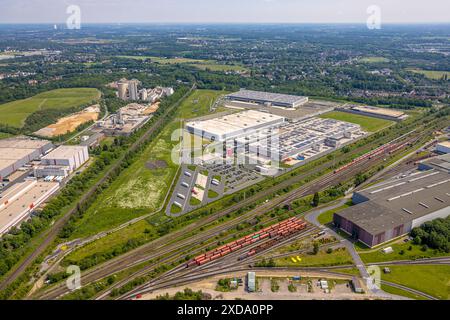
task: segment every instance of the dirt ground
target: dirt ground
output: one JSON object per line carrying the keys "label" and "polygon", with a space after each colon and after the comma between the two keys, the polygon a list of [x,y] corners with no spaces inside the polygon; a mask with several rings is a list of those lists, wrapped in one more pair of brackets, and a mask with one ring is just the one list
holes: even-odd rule
{"label": "dirt ground", "polygon": [[[258,287],[258,291],[254,293],[250,293],[245,290],[245,286],[239,286],[238,289],[228,292],[220,292],[215,290],[218,280],[222,278],[234,277],[230,275],[215,276],[208,279],[187,285],[160,290],[143,295],[141,299],[148,300],[154,299],[158,296],[168,293],[171,296],[178,292],[182,291],[186,288],[210,294],[214,300],[233,300],[237,299],[252,300],[349,300],[347,299],[357,300],[374,298],[367,294],[358,294],[353,292],[351,288],[343,278],[334,286],[328,294],[318,286],[317,281],[320,277],[318,273],[303,275],[304,277],[308,276],[312,276],[312,292],[308,292],[307,284],[302,282],[292,282],[297,289],[295,292],[290,292],[288,287],[291,282],[290,277],[293,275],[273,273],[261,272],[257,274]],[[271,287],[271,277],[276,278],[280,289],[276,292],[272,292]],[[242,279],[245,283],[245,274],[236,274],[235,276]]]}
{"label": "dirt ground", "polygon": [[153,104],[145,109],[143,113],[144,114],[146,115],[151,114],[155,112],[159,109],[160,102],[157,102]]}
{"label": "dirt ground", "polygon": [[151,161],[147,162],[145,166],[150,170],[154,170],[162,168],[166,168],[167,166],[167,162],[163,160],[154,160],[156,161]]}
{"label": "dirt ground", "polygon": [[99,114],[98,112],[85,112],[84,111],[59,119],[56,124],[52,124],[35,132],[38,136],[51,137],[62,135],[76,130],[76,128],[85,123],[91,121],[97,121]]}

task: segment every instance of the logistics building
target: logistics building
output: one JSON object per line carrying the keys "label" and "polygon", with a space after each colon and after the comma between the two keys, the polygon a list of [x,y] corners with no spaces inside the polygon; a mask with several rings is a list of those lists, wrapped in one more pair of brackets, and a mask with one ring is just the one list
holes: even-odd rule
{"label": "logistics building", "polygon": [[289,108],[297,108],[305,104],[309,101],[308,97],[275,93],[264,92],[256,91],[241,89],[240,91],[227,95],[226,99],[234,101],[237,101],[249,103],[260,104],[268,106],[273,106]]}
{"label": "logistics building", "polygon": [[449,173],[450,175],[450,154],[445,154],[443,155],[424,160],[419,163],[419,170],[430,170],[434,169]]}
{"label": "logistics building", "polygon": [[41,161],[41,165],[35,168],[35,177],[56,176],[66,176],[83,165],[83,164],[89,160],[88,146],[61,146],[44,156]]}
{"label": "logistics building", "polygon": [[449,154],[450,152],[450,141],[447,141],[439,143],[436,146],[436,152],[444,154]]}
{"label": "logistics building", "polygon": [[274,115],[264,112],[249,110],[202,121],[192,121],[187,123],[186,126],[188,132],[212,141],[219,141],[223,142],[250,135],[269,128],[274,128],[284,123],[286,118]]}
{"label": "logistics building", "polygon": [[0,194],[0,235],[4,234],[13,227],[18,225],[29,217],[33,210],[40,205],[59,189],[59,183],[55,182],[41,182],[34,179],[30,179],[14,185]]}
{"label": "logistics building", "polygon": [[446,218],[450,213],[450,177],[448,172],[435,169],[420,171],[381,183],[353,194],[353,200],[354,206],[334,214],[333,222],[336,226],[368,246],[373,247],[408,233],[414,228],[420,226],[425,222],[439,218]]}
{"label": "logistics building", "polygon": [[337,108],[336,110],[343,112],[351,113],[356,114],[388,120],[395,121],[401,121],[407,119],[408,115],[401,111],[394,110],[386,108],[381,108],[369,106],[353,106],[346,108]]}
{"label": "logistics building", "polygon": [[0,181],[7,177],[14,172],[25,165],[34,160],[38,160],[44,154],[53,148],[53,144],[49,141],[44,140],[32,139],[25,137],[17,137],[0,140]]}
{"label": "logistics building", "polygon": [[254,153],[268,157],[274,160],[284,161],[290,158],[297,158],[305,159],[311,156],[309,153],[317,154],[332,148],[337,148],[344,144],[361,137],[366,134],[361,129],[360,125],[350,123],[331,119],[324,119],[314,117],[299,122],[287,123],[281,126],[278,131],[278,139],[250,141],[248,151]]}

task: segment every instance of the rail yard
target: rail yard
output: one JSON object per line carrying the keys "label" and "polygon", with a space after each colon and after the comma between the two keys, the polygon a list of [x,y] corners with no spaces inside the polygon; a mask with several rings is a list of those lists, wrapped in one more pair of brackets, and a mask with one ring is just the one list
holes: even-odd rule
{"label": "rail yard", "polygon": [[[274,198],[241,215],[229,221],[222,223],[217,226],[205,227],[213,223],[219,218],[267,196],[296,181],[301,181],[313,173],[304,174],[287,179],[278,185],[268,189],[266,193],[250,197],[240,203],[204,219],[190,224],[179,231],[175,231],[135,250],[83,272],[83,279],[87,285],[114,274],[128,268],[143,266],[140,270],[121,280],[99,296],[106,299],[114,288],[119,288],[133,279],[144,276],[152,270],[164,264],[177,263],[188,254],[192,255],[198,252],[199,257],[205,257],[206,253],[200,253],[211,245],[200,245],[212,237],[221,233],[244,221],[248,221],[255,217],[263,215],[278,206],[288,205],[294,200],[342,182],[346,181],[357,173],[384,162],[386,158],[400,152],[414,144],[428,133],[412,131],[393,141],[372,151],[352,162],[352,165],[341,167],[305,184],[299,188]],[[35,297],[47,299],[61,297],[68,293],[63,283],[49,288],[37,293]],[[186,264],[196,268],[206,266],[210,269],[211,263],[222,264],[221,259],[201,263],[198,267],[198,262],[205,261],[197,259],[196,263],[187,262],[169,272],[179,276],[179,272],[186,268]],[[258,243],[254,249],[236,250],[225,255],[226,260],[234,256],[236,260],[232,263],[238,263],[240,257],[256,251],[263,245]],[[319,172],[330,166],[329,162],[315,169]],[[276,219],[270,219],[265,223],[269,225],[276,223]],[[220,241],[233,243],[232,239],[225,238]],[[196,235],[194,231],[203,227],[203,231]],[[267,238],[267,242],[272,240]]]}

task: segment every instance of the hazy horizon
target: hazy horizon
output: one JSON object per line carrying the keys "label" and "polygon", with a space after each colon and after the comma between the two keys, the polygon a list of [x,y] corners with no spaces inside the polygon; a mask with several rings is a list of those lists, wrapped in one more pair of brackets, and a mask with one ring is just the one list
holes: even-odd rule
{"label": "hazy horizon", "polygon": [[450,1],[442,0],[428,0],[425,5],[422,0],[411,0],[406,4],[401,0],[318,0],[312,1],[300,0],[151,0],[5,0],[0,0],[0,24],[53,24],[65,23],[69,15],[66,11],[70,5],[78,5],[81,10],[81,22],[92,24],[115,24],[119,23],[150,24],[297,24],[355,24],[366,23],[369,16],[367,8],[372,5],[377,5],[380,9],[382,23],[391,24],[418,24],[449,23]]}

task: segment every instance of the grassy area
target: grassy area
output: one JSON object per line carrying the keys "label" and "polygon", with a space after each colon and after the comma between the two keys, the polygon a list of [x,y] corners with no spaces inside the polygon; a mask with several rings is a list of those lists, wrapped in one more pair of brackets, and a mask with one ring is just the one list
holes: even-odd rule
{"label": "grassy area", "polygon": [[338,212],[347,208],[351,206],[351,202],[349,203],[347,203],[342,206],[332,210],[327,211],[318,216],[318,221],[323,225],[328,224],[332,222],[334,213]]}
{"label": "grassy area", "polygon": [[[370,263],[387,261],[406,260],[412,260],[424,258],[428,258],[440,256],[447,256],[447,253],[438,251],[433,249],[427,249],[426,251],[422,251],[422,246],[416,245],[411,242],[405,243],[402,241],[384,245],[378,249],[370,250],[359,250],[360,258],[366,263]],[[383,253],[381,250],[387,247],[393,247],[394,252],[387,254]]]}
{"label": "grassy area", "polygon": [[[307,267],[318,266],[316,267],[324,266],[347,265],[353,264],[353,260],[348,252],[345,248],[335,249],[332,253],[327,253],[321,250],[317,255],[309,254],[304,254],[298,255],[294,254],[291,256],[280,258],[275,259],[276,266],[291,267]],[[300,261],[298,260],[298,256],[302,260]],[[297,261],[295,263],[293,259]]]}
{"label": "grassy area", "polygon": [[382,57],[372,56],[370,57],[365,57],[360,59],[359,61],[365,63],[386,63],[390,61],[389,59]]}
{"label": "grassy area", "polygon": [[210,189],[208,191],[208,198],[215,198],[219,196],[220,195],[216,192]]}
{"label": "grassy area", "polygon": [[0,139],[4,139],[10,137],[12,137],[12,135],[7,133],[1,132],[0,133]]}
{"label": "grassy area", "polygon": [[392,121],[354,114],[344,112],[334,111],[332,112],[326,113],[320,116],[322,118],[333,119],[353,123],[361,125],[362,129],[369,132],[375,132],[383,129],[395,123]]}
{"label": "grassy area", "polygon": [[443,79],[444,76],[447,75],[447,78],[450,78],[450,71],[434,71],[419,69],[412,68],[408,68],[407,71],[412,72],[417,74],[421,74],[425,76],[427,78],[433,80],[439,80]]}
{"label": "grassy area", "polygon": [[[72,238],[85,237],[117,226],[142,215],[160,210],[163,205],[166,195],[178,169],[178,164],[172,163],[170,151],[177,145],[179,141],[172,141],[172,133],[182,125],[180,120],[173,120],[140,155],[135,162],[122,173],[88,210],[77,226]],[[178,108],[176,118],[186,118],[208,114],[211,101],[221,93],[220,91],[204,90],[196,90]],[[155,169],[148,169],[145,163],[157,160],[165,161],[167,166]]]}
{"label": "grassy area", "polygon": [[100,97],[100,93],[97,89],[91,88],[73,88],[69,89],[60,89],[48,91],[34,96],[27,99],[19,100],[0,105],[0,112],[2,115],[0,119],[0,123],[20,128],[23,124],[26,118],[33,113],[39,110],[48,109],[66,109],[83,105],[92,102]]}
{"label": "grassy area", "polygon": [[246,72],[249,70],[243,66],[237,65],[218,64],[214,63],[195,63],[191,65],[199,69],[204,70],[216,71],[225,72]]}
{"label": "grassy area", "polygon": [[446,265],[410,265],[408,266],[388,266],[391,270],[391,274],[382,274],[382,279],[394,283],[400,284],[411,288],[428,294],[440,299],[448,300],[450,297],[449,293],[450,287],[450,266]]}
{"label": "grassy area", "polygon": [[350,268],[334,269],[333,268],[333,272],[341,273],[346,274],[357,276],[361,275],[360,274],[359,269],[355,267]]}
{"label": "grassy area", "polygon": [[111,248],[118,247],[130,239],[141,237],[144,239],[150,239],[154,235],[151,231],[149,234],[148,230],[153,230],[153,227],[144,219],[121,230],[121,232],[116,232],[108,235],[85,246],[69,254],[66,259],[72,261],[79,261],[84,258],[91,255],[96,252],[100,252],[107,248]]}
{"label": "grassy area", "polygon": [[208,90],[196,90],[181,104],[177,114],[178,118],[188,119],[202,116],[208,114],[212,105],[220,95],[223,95],[229,93],[224,91]]}
{"label": "grassy area", "polygon": [[183,210],[180,207],[174,204],[172,204],[170,211],[170,213],[175,214],[179,213]]}
{"label": "grassy area", "polygon": [[120,58],[132,59],[137,60],[149,60],[155,63],[160,64],[166,65],[177,64],[187,64],[202,70],[219,71],[223,72],[230,71],[245,72],[249,70],[242,66],[235,64],[227,65],[229,64],[220,64],[213,60],[195,59],[179,57],[173,58],[169,58],[150,56],[117,56]]}
{"label": "grassy area", "polygon": [[397,295],[405,297],[416,300],[429,300],[424,297],[398,288],[383,284],[382,283],[381,288],[382,290],[388,293]]}
{"label": "grassy area", "polygon": [[196,198],[192,196],[190,199],[190,205],[195,206],[197,206],[201,204],[201,201]]}

